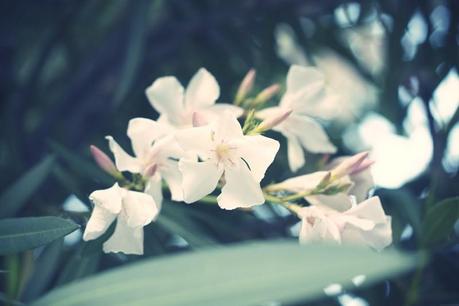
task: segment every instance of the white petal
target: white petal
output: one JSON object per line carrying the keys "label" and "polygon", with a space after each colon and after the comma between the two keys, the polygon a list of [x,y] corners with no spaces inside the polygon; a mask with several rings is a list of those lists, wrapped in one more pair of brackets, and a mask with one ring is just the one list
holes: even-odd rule
{"label": "white petal", "polygon": [[179,162],[179,168],[182,174],[182,179],[183,197],[185,202],[188,203],[196,202],[212,192],[216,187],[223,172],[223,170],[218,168],[216,164],[212,161],[200,162],[181,159]]}
{"label": "white petal", "polygon": [[149,195],[153,198],[159,210],[161,209],[163,197],[162,192],[162,183],[161,176],[157,173],[149,179],[146,185],[144,192]]}
{"label": "white petal", "polygon": [[289,166],[292,172],[296,172],[297,171],[302,167],[304,166],[305,162],[305,155],[300,143],[296,136],[290,134],[286,134],[289,135],[287,139],[287,146],[288,153],[287,151]]}
{"label": "white petal", "polygon": [[180,130],[176,132],[175,137],[179,145],[184,151],[189,152],[193,152],[199,155],[201,158],[206,159],[208,158],[212,149],[214,149],[213,138],[213,132],[210,126],[206,125],[206,126],[190,128]]}
{"label": "white petal", "polygon": [[108,228],[114,220],[118,214],[111,213],[102,207],[95,206],[92,212],[85,229],[83,236],[83,240],[86,241],[96,239],[102,235]]}
{"label": "white petal", "polygon": [[241,126],[238,121],[236,117],[231,115],[230,113],[224,113],[218,120],[214,121],[211,125],[215,133],[215,137],[217,142],[223,141],[225,142],[242,137],[243,137],[243,134]]}
{"label": "white petal", "polygon": [[310,191],[316,188],[319,183],[321,182],[328,172],[326,171],[319,171],[308,174],[299,176],[288,179],[280,183],[276,184],[276,187],[297,193]]}
{"label": "white petal", "polygon": [[255,136],[245,136],[236,142],[235,143],[237,147],[238,153],[248,164],[250,168],[251,173],[257,182],[260,182],[264,176],[267,169],[273,161],[279,149],[279,142],[275,140],[261,135]]}
{"label": "white petal", "polygon": [[200,68],[196,74],[193,77],[187,87],[185,94],[185,101],[187,109],[198,110],[213,105],[219,96],[220,94],[220,89],[218,84],[214,77],[204,68]]}
{"label": "white petal", "polygon": [[107,141],[108,139],[110,149],[115,157],[115,162],[116,166],[119,171],[128,171],[133,173],[137,173],[141,172],[141,165],[138,159],[134,158],[124,151],[114,139],[110,136],[106,136]]}
{"label": "white petal", "polygon": [[350,178],[351,180],[354,184],[352,188],[350,189],[349,194],[351,194],[355,196],[358,203],[359,203],[365,200],[368,196],[369,191],[373,188],[375,184],[371,173],[371,169],[369,168],[356,174],[351,175]]}
{"label": "white petal", "polygon": [[92,192],[88,197],[95,206],[104,208],[104,209],[113,214],[119,214],[122,208],[122,195],[123,191],[118,185],[116,182],[113,186],[107,189],[99,190]]}
{"label": "white petal", "polygon": [[182,86],[175,77],[168,76],[157,79],[151,86],[146,89],[146,94],[151,104],[161,115],[165,115],[171,123],[179,123],[182,119],[184,109],[184,105],[183,101],[184,97],[184,90]]}
{"label": "white petal", "polygon": [[167,133],[166,127],[153,120],[144,118],[135,118],[130,120],[128,125],[127,134],[131,140],[132,146],[134,152],[137,157],[141,157],[145,155],[148,150],[151,149],[153,142],[163,136]]}
{"label": "white petal", "polygon": [[346,212],[347,215],[351,215],[357,217],[371,220],[377,223],[384,223],[386,220],[386,216],[381,204],[379,197],[372,197],[367,200],[355,206]]}
{"label": "white petal", "polygon": [[170,160],[166,162],[164,166],[161,169],[161,174],[166,182],[169,188],[171,195],[172,200],[177,201],[183,201],[182,179],[182,175],[178,167],[178,162]]}
{"label": "white petal", "polygon": [[321,125],[314,120],[306,116],[292,114],[284,121],[283,127],[290,133],[298,137],[299,141],[305,149],[313,153],[332,153],[336,152],[336,148],[329,140],[327,135]]}
{"label": "white petal", "polygon": [[353,226],[346,226],[343,231],[342,236],[344,242],[354,244],[363,245],[367,245],[379,251],[390,245],[392,242],[392,236],[391,219],[388,215],[384,223],[375,224],[377,225],[373,229],[369,231],[365,231]]}
{"label": "white petal", "polygon": [[221,103],[217,103],[201,111],[203,115],[207,117],[207,122],[210,122],[216,119],[217,119],[226,113],[228,113],[232,116],[237,118],[241,116],[244,112],[243,108],[231,104]]}
{"label": "white petal", "polygon": [[306,87],[319,83],[324,85],[324,77],[322,73],[317,69],[313,67],[307,67],[296,65],[290,66],[287,76],[287,91],[292,92],[296,92],[302,90]]}
{"label": "white petal", "polygon": [[231,209],[246,207],[263,204],[265,200],[259,183],[255,180],[245,164],[241,162],[239,166],[229,167],[225,169],[225,184],[222,189],[221,194],[217,197],[218,204],[221,208],[230,210]]}
{"label": "white petal", "polygon": [[142,227],[148,224],[154,220],[158,216],[159,212],[159,207],[153,198],[153,197],[145,193],[134,191],[128,191],[123,198],[123,208],[122,213],[125,217],[126,222],[128,226],[133,227]]}
{"label": "white petal", "polygon": [[315,195],[306,197],[306,200],[313,205],[318,206],[322,206],[326,207],[331,208],[337,211],[342,212],[346,211],[352,207],[352,202],[350,197],[345,193],[340,193],[333,195]]}
{"label": "white petal", "polygon": [[118,218],[116,226],[114,232],[110,238],[103,244],[103,250],[105,253],[114,252],[121,252],[127,254],[143,255],[143,242],[144,240],[143,227],[139,227],[135,228],[129,227],[125,220],[122,218]]}

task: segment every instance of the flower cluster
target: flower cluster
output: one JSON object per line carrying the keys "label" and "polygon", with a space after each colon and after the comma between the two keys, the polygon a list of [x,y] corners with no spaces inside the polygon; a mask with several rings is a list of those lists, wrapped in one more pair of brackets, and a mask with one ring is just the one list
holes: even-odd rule
{"label": "flower cluster", "polygon": [[[313,67],[292,66],[288,72],[285,93],[277,106],[266,107],[267,102],[273,99],[281,87],[276,84],[267,88],[254,97],[250,96],[255,79],[255,71],[251,70],[243,80],[236,95],[234,104],[216,103],[220,94],[220,88],[214,77],[206,70],[202,68],[195,74],[185,89],[175,77],[166,76],[158,79],[145,90],[149,102],[160,115],[158,119],[134,118],[128,123],[127,134],[131,142],[133,154],[129,154],[110,136],[106,137],[115,162],[93,145],[91,151],[98,165],[117,180],[109,189],[94,191],[89,197],[94,207],[83,236],[84,241],[99,238],[116,219],[116,224],[113,234],[103,245],[104,252],[122,252],[128,254],[143,254],[143,227],[154,221],[160,213],[164,189],[168,189],[173,201],[192,203],[211,197],[220,208],[228,210],[240,208],[248,208],[268,202],[286,207],[301,220],[300,241],[332,240],[338,243],[354,243],[368,245],[379,250],[389,245],[392,239],[390,217],[386,216],[377,197],[367,198],[372,182],[368,153],[361,153],[354,156],[335,160],[324,166],[324,170],[292,178],[262,187],[260,184],[268,168],[274,161],[280,146],[279,142],[262,134],[270,130],[281,133],[287,140],[288,163],[291,171],[295,172],[305,164],[304,150],[314,153],[334,154],[336,149],[317,120],[314,106],[327,97],[323,75]],[[211,196],[214,192],[218,193],[217,197]]]}

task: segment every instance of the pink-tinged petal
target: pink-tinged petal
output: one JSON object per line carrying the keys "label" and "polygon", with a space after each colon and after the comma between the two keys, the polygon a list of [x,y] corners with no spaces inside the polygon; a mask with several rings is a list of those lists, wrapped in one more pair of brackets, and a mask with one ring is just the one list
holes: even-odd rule
{"label": "pink-tinged petal", "polygon": [[113,186],[107,189],[99,190],[92,192],[89,196],[89,198],[96,207],[100,207],[106,209],[110,213],[115,214],[119,214],[122,208],[122,195],[123,191],[116,182]]}
{"label": "pink-tinged petal", "polygon": [[200,68],[196,74],[193,77],[187,87],[185,94],[185,103],[187,108],[193,110],[197,110],[208,107],[214,104],[218,98],[220,94],[220,89],[218,84],[213,75],[209,73],[206,69]]}
{"label": "pink-tinged petal", "polygon": [[110,212],[102,207],[95,206],[92,212],[85,229],[83,236],[83,240],[86,241],[96,239],[102,235],[108,228],[114,220],[116,218],[117,214],[110,213]]}
{"label": "pink-tinged petal", "polygon": [[131,140],[133,150],[136,156],[139,157],[145,156],[146,152],[151,149],[153,142],[163,136],[167,134],[167,128],[164,126],[153,120],[144,118],[135,118],[130,120],[128,125],[127,134]]}
{"label": "pink-tinged petal", "polygon": [[116,226],[114,232],[110,238],[103,244],[103,251],[106,253],[113,252],[115,253],[120,252],[125,254],[142,255],[143,253],[144,233],[143,227],[138,227],[134,228],[129,226],[128,225],[126,220],[122,218],[118,218]]}
{"label": "pink-tinged petal", "polygon": [[265,108],[260,110],[255,113],[255,117],[264,120],[270,118],[279,116],[287,110],[287,109],[277,106],[273,106],[275,107],[271,107]]}
{"label": "pink-tinged petal", "polygon": [[384,223],[386,220],[386,216],[381,203],[379,197],[372,197],[357,205],[356,205],[346,212],[346,214],[374,221],[376,223]]}
{"label": "pink-tinged petal", "polygon": [[159,205],[155,201],[152,196],[142,192],[132,191],[127,191],[123,198],[123,208],[122,213],[126,222],[127,226],[134,228],[138,227],[142,227],[148,224],[154,220],[158,216],[160,209]]}
{"label": "pink-tinged petal", "polygon": [[141,170],[141,165],[139,160],[133,157],[124,151],[118,143],[110,136],[106,136],[107,141],[108,139],[110,149],[115,157],[115,162],[116,166],[119,171],[128,171],[134,173],[140,173],[142,169]]}
{"label": "pink-tinged petal", "polygon": [[279,142],[273,139],[260,135],[255,136],[245,136],[234,142],[234,143],[238,150],[237,154],[246,162],[248,163],[251,173],[257,182],[260,182],[263,178],[267,169],[272,163],[279,149]]}
{"label": "pink-tinged petal", "polygon": [[184,106],[184,90],[182,86],[176,78],[171,76],[169,76],[160,78],[153,82],[153,84],[146,89],[146,94],[153,108],[159,113],[166,116],[170,122],[179,124],[183,118]]}
{"label": "pink-tinged petal", "polygon": [[208,158],[211,152],[214,148],[214,143],[213,141],[214,133],[211,127],[208,125],[206,126],[198,127],[183,129],[176,132],[175,137],[180,147],[186,152],[193,152],[197,154],[204,159]]}
{"label": "pink-tinged petal", "polygon": [[353,226],[346,226],[343,231],[342,235],[343,237],[343,241],[349,244],[363,245],[367,245],[373,248],[378,251],[380,251],[392,243],[392,236],[391,219],[388,215],[384,223],[376,224],[373,230],[365,231]]}
{"label": "pink-tinged petal", "polygon": [[220,194],[217,199],[218,204],[221,208],[229,210],[239,208],[245,208],[263,204],[265,201],[260,185],[253,177],[246,165],[241,162],[240,164],[233,167],[229,167],[225,169],[224,178],[225,176],[225,183]]}
{"label": "pink-tinged petal", "polygon": [[219,169],[216,164],[212,161],[199,162],[190,160],[181,159],[179,162],[179,168],[182,174],[182,180],[183,198],[186,203],[192,203],[201,199],[212,192],[216,187],[224,169]]}
{"label": "pink-tinged petal", "polygon": [[321,125],[314,120],[306,116],[302,116],[294,114],[291,114],[286,120],[282,126],[285,131],[292,134],[296,136],[304,148],[308,151],[314,153],[336,153],[336,147],[330,142],[328,137]]}

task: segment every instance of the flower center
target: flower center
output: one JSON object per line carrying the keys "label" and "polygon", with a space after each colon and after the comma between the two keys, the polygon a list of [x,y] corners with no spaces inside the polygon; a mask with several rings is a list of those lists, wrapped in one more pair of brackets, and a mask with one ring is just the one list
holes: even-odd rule
{"label": "flower center", "polygon": [[215,150],[218,160],[224,160],[229,158],[229,155],[231,148],[229,145],[222,143],[220,144],[218,144]]}

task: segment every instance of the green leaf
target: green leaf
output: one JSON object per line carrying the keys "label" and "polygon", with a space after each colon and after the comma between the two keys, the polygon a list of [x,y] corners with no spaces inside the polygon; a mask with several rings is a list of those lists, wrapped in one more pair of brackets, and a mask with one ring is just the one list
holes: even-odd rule
{"label": "green leaf", "polygon": [[79,226],[72,221],[56,217],[33,217],[29,218],[22,218],[6,219],[0,220],[0,255],[20,252],[26,250],[35,248],[49,243],[70,233],[79,228]]}
{"label": "green leaf", "polygon": [[36,165],[5,191],[0,195],[0,218],[5,217],[12,216],[22,208],[30,197],[34,194],[49,174],[52,169],[55,159],[50,156],[44,159]]}
{"label": "green leaf", "polygon": [[53,291],[32,305],[36,306],[47,305],[73,306],[80,305],[158,305],[164,306],[195,305],[204,306],[208,305],[231,306],[258,305],[270,302],[289,302],[314,299],[323,295],[323,289],[332,283],[340,283],[346,288],[353,288],[351,279],[358,275],[366,275],[365,286],[411,269],[416,263],[416,259],[393,250],[378,253],[366,248],[330,245],[317,245],[301,246],[297,242],[285,241],[275,241],[264,243],[250,243],[203,250],[191,253],[155,258],[112,270]]}
{"label": "green leaf", "polygon": [[429,247],[446,242],[453,230],[454,224],[459,218],[459,197],[446,199],[434,205],[427,212],[423,224],[423,245]]}

